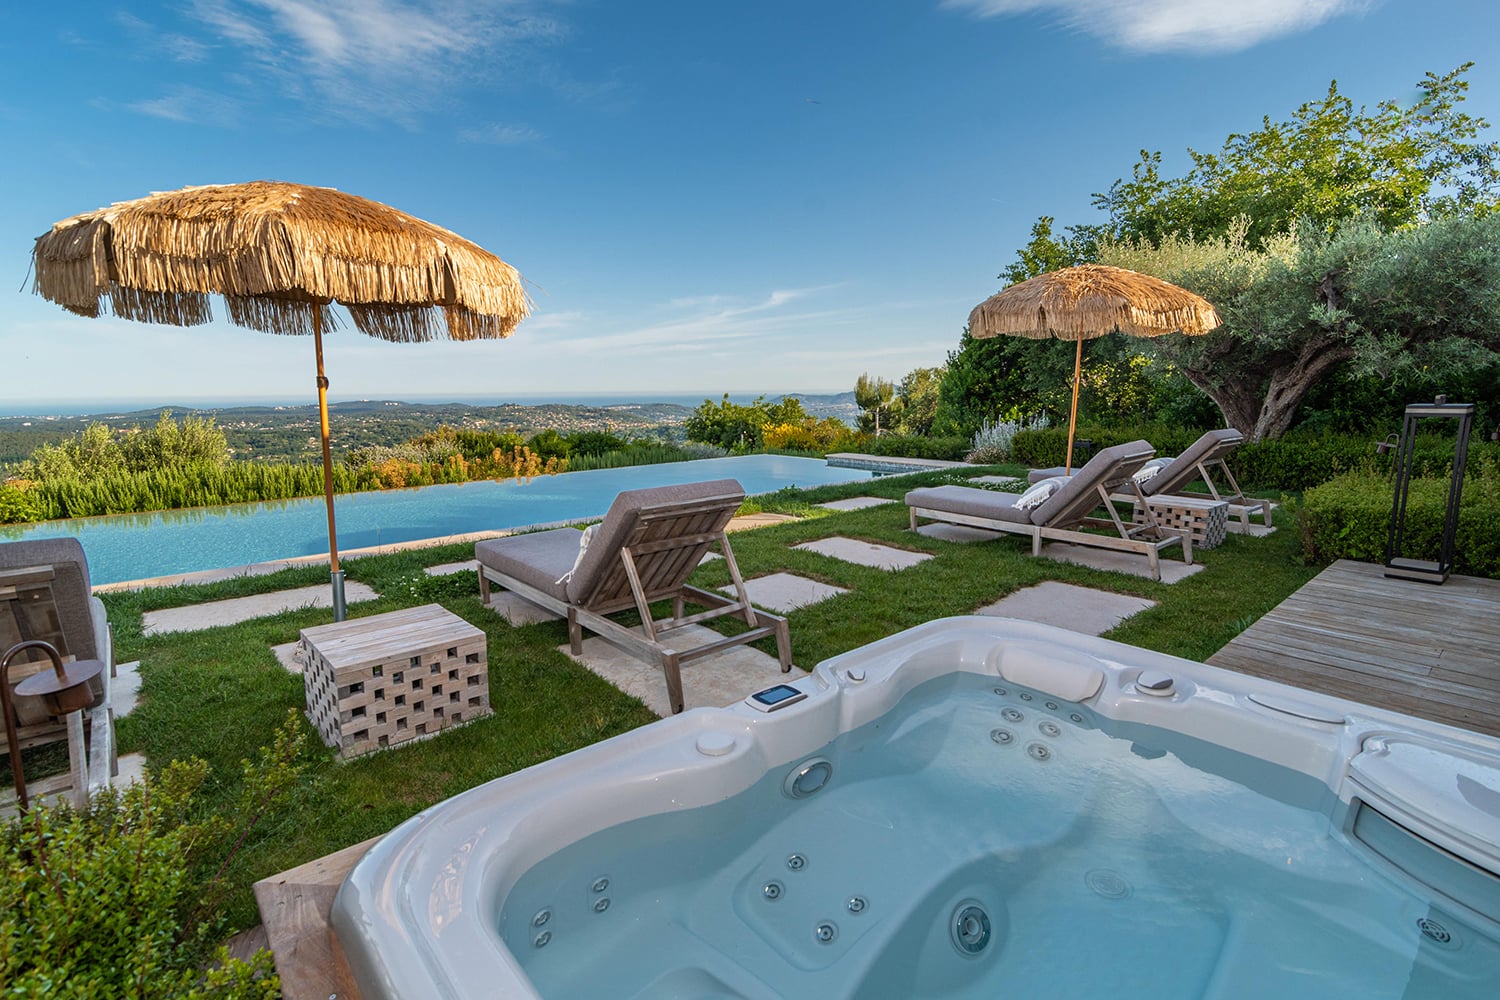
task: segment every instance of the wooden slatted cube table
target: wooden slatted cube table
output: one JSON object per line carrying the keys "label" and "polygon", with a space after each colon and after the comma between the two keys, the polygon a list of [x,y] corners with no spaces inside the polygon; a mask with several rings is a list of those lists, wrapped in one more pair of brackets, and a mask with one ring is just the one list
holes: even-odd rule
{"label": "wooden slatted cube table", "polygon": [[[1177,531],[1188,531],[1194,548],[1210,549],[1219,546],[1226,537],[1230,505],[1226,501],[1170,496],[1145,498],[1158,523],[1165,528]],[[1134,512],[1134,523],[1145,523],[1144,513],[1137,502]]]}
{"label": "wooden slatted cube table", "polygon": [[303,662],[307,713],[326,745],[338,748],[344,759],[435,733],[445,727],[490,714],[486,638],[483,631],[436,604],[432,604],[301,630],[299,650]]}

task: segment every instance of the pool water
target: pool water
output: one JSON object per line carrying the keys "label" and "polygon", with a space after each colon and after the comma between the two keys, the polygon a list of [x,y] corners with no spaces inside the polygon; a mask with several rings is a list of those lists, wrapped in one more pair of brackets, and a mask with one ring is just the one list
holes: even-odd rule
{"label": "pool water", "polygon": [[1163,1000],[1232,997],[1490,1000],[1500,995],[1500,950],[1491,921],[1395,874],[1342,831],[1340,803],[1319,780],[1168,731],[1105,719],[1082,706],[961,672],[922,684],[885,715],[717,805],[647,817],[593,834],[540,862],[516,882],[497,917],[501,936],[543,997],[905,998],[1092,997]]}
{"label": "pool water", "polygon": [[[737,479],[750,495],[794,485],[807,487],[869,479],[870,472],[829,466],[822,460],[773,455],[758,455],[566,473],[529,480],[487,481],[335,496],[335,507],[340,551],[482,531],[602,516],[619,491],[731,477]],[[93,584],[113,583],[325,553],[329,550],[324,499],[318,498],[0,526],[0,541],[76,535],[85,549]]]}

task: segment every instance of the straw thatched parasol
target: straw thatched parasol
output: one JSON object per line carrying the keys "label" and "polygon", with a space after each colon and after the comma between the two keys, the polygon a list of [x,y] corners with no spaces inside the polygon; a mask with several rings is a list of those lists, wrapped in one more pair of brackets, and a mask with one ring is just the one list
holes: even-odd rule
{"label": "straw thatched parasol", "polygon": [[443,337],[461,341],[508,337],[530,309],[519,273],[499,258],[451,232],[384,205],[331,189],[270,181],[191,187],[116,204],[58,222],[35,242],[35,292],[77,314],[94,318],[105,311],[127,319],[186,326],[210,321],[209,294],[222,296],[232,323],[266,332],[314,335],[335,618],[344,617],[342,578],[337,551],[322,332],[334,328],[333,302],[344,306],[359,331],[393,342],[423,342]]}
{"label": "straw thatched parasol", "polygon": [[1050,272],[1010,286],[973,308],[969,318],[970,334],[978,339],[1006,335],[1037,339],[1054,338],[1077,341],[1065,471],[1070,472],[1080,383],[1082,342],[1117,331],[1135,336],[1154,337],[1177,332],[1192,335],[1207,333],[1221,322],[1212,304],[1192,292],[1149,275],[1105,265],[1087,264]]}

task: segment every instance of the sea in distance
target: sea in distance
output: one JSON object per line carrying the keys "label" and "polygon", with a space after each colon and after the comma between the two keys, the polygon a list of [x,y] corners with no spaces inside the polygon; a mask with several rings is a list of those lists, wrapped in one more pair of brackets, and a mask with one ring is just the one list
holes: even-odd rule
{"label": "sea in distance", "polygon": [[[297,398],[127,398],[103,400],[16,401],[0,399],[0,416],[73,416],[129,413],[167,406],[177,409],[223,409],[239,407],[307,406],[315,404],[315,396]],[[659,393],[647,390],[612,394],[512,394],[490,397],[478,395],[448,396],[423,395],[405,402],[435,404],[461,403],[479,406],[560,404],[598,407],[654,403],[666,403],[695,408],[705,400],[719,401],[724,395],[723,391]],[[730,402],[746,406],[762,395],[770,402],[786,395],[809,397],[833,396],[839,393],[729,392]],[[364,401],[359,398],[330,398],[330,404]]]}

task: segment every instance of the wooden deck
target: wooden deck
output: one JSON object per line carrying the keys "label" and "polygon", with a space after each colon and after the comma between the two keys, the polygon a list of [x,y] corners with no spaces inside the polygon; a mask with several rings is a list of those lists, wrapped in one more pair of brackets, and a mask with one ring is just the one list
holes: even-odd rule
{"label": "wooden deck", "polygon": [[1493,735],[1500,735],[1500,580],[1453,576],[1442,586],[1383,577],[1382,566],[1342,560],[1329,567],[1212,656],[1210,664]]}

